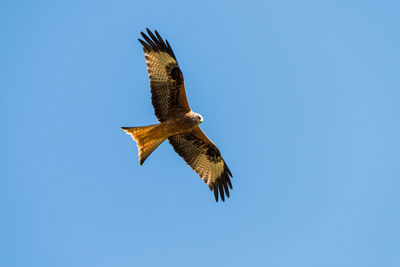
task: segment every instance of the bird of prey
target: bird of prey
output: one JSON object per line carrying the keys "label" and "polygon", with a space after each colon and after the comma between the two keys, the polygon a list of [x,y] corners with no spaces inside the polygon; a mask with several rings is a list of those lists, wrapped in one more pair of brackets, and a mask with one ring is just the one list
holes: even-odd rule
{"label": "bird of prey", "polygon": [[137,142],[139,153],[139,161],[141,166],[146,159],[163,141],[167,139],[176,151],[194,171],[198,174],[214,193],[215,199],[218,203],[218,191],[223,202],[225,198],[224,192],[229,198],[229,190],[228,185],[232,189],[231,179],[232,174],[214,143],[204,134],[199,125],[203,120],[201,115],[192,111],[187,100],[185,89],[184,79],[175,56],[170,45],[167,40],[163,40],[157,31],[152,32],[147,28],[147,34],[140,32],[144,40],[138,39],[143,46],[147,68],[150,80],[150,85],[152,97],[152,104],[155,110],[155,115],[160,123],[155,125],[140,127],[120,127]]}

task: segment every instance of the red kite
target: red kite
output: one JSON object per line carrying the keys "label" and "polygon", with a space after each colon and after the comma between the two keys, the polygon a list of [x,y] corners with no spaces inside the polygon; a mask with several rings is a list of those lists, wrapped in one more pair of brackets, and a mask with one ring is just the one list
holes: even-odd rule
{"label": "red kite", "polygon": [[229,197],[229,190],[228,185],[232,189],[231,179],[232,174],[214,143],[204,134],[199,125],[203,120],[201,115],[192,111],[187,100],[183,75],[170,45],[167,40],[163,40],[156,30],[155,35],[147,28],[148,36],[141,31],[141,34],[144,40],[138,39],[143,46],[147,68],[149,74],[152,99],[152,104],[155,110],[155,115],[160,123],[155,125],[140,127],[120,127],[137,142],[139,153],[139,161],[141,166],[148,156],[167,138],[174,149],[185,161],[209,186],[210,190],[214,191],[214,196],[218,203],[218,191],[223,202],[225,200],[224,193]]}

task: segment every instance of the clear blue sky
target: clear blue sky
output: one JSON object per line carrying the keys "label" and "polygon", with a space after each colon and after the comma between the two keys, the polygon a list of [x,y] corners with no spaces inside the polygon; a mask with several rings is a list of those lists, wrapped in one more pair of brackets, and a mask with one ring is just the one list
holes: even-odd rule
{"label": "clear blue sky", "polygon": [[[0,215],[0,267],[175,266],[252,266],[309,267],[400,266],[400,65],[400,1],[159,1],[0,1]],[[141,167],[138,162],[136,144],[119,127],[152,124],[156,122],[152,106],[143,52],[137,39],[146,27],[158,30],[171,44],[185,76],[187,92],[192,109],[204,116],[202,128],[218,146],[234,174],[232,195],[229,201],[216,203],[208,188],[167,143],[162,144]]]}

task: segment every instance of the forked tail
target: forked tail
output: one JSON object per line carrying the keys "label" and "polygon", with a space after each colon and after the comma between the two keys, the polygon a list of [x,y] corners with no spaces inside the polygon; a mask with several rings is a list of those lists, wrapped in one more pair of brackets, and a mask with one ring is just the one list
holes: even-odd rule
{"label": "forked tail", "polygon": [[141,166],[148,156],[167,138],[162,135],[161,129],[162,125],[158,123],[157,125],[153,125],[141,127],[121,127],[127,134],[131,135],[133,139],[137,142],[139,153],[139,161]]}

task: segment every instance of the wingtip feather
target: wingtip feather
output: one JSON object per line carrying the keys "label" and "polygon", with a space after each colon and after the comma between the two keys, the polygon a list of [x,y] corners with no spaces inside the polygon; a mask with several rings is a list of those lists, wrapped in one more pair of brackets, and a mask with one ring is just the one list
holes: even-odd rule
{"label": "wingtip feather", "polygon": [[223,184],[221,180],[218,184],[220,196],[222,201],[224,202],[225,199],[224,194]]}
{"label": "wingtip feather", "polygon": [[216,184],[215,183],[213,189],[216,202],[218,202],[218,185]]}
{"label": "wingtip feather", "polygon": [[145,41],[139,39],[139,42],[144,46],[146,50],[160,52],[160,51],[165,52],[166,52],[172,57],[176,60],[176,58],[173,52],[171,47],[168,42],[166,44],[158,32],[155,29],[154,33],[148,28],[146,28],[147,35],[143,32],[141,31],[140,33],[143,38]]}

